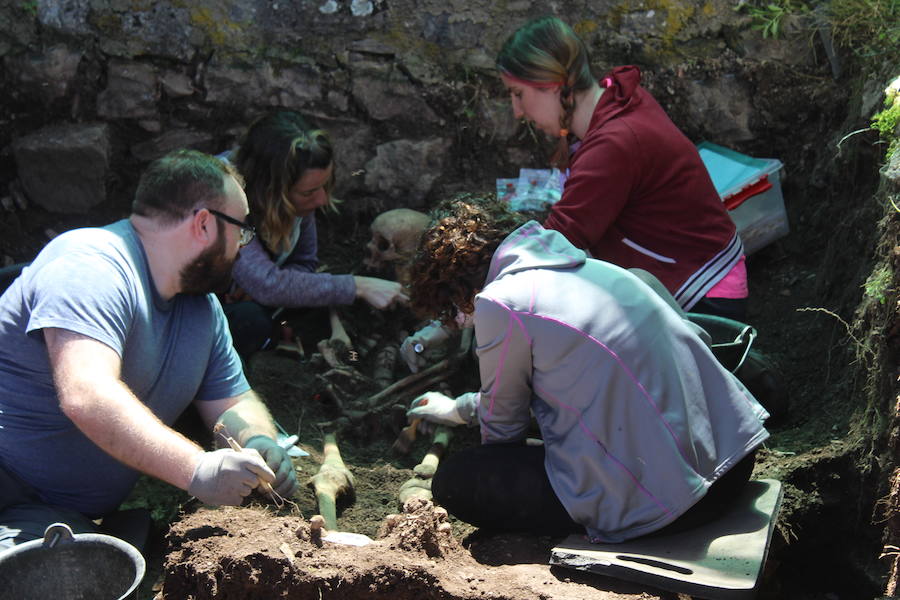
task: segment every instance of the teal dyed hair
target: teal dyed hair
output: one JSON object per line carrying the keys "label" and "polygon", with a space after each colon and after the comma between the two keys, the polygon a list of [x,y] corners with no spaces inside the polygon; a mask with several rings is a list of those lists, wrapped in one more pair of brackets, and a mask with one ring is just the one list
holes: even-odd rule
{"label": "teal dyed hair", "polygon": [[[528,22],[509,37],[501,48],[496,60],[496,66],[501,73],[525,84],[543,88],[558,84],[560,91],[560,100],[563,110],[559,125],[561,130],[569,130],[575,108],[575,93],[590,89],[596,81],[590,69],[590,58],[585,44],[567,24],[555,17],[545,17]],[[568,163],[568,138],[563,135],[551,161],[562,168]]]}
{"label": "teal dyed hair", "polygon": [[500,71],[525,82],[533,82],[537,84],[555,83],[561,86],[563,96],[590,88],[595,80],[590,70],[589,55],[585,44],[567,24],[555,17],[545,17],[528,22],[509,37],[504,44],[497,57],[496,64]]}

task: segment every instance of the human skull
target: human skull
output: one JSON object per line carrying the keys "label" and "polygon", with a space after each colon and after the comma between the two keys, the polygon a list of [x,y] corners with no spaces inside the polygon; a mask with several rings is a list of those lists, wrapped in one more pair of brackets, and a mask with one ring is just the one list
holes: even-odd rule
{"label": "human skull", "polygon": [[409,264],[416,251],[419,240],[429,223],[430,218],[422,212],[404,208],[399,208],[384,212],[376,217],[371,226],[372,238],[367,245],[368,257],[363,263],[370,269],[377,270],[393,267],[397,281],[405,285],[409,283]]}

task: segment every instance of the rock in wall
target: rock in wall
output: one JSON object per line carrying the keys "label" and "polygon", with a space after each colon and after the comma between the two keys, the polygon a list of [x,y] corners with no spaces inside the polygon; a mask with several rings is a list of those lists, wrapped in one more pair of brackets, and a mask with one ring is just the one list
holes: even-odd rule
{"label": "rock in wall", "polygon": [[[550,4],[521,0],[497,2],[448,0],[0,0],[0,53],[4,86],[2,146],[11,161],[0,172],[0,185],[7,187],[17,176],[33,205],[65,213],[92,211],[95,205],[125,209],[133,180],[148,161],[182,145],[214,153],[230,148],[252,118],[277,106],[308,112],[332,133],[339,153],[337,194],[351,211],[426,205],[445,189],[488,188],[496,177],[515,176],[520,166],[543,167],[547,148],[513,118],[492,63],[503,40],[526,20],[552,11],[572,24],[591,48],[596,75],[615,64],[636,63],[644,70],[646,84],[690,137],[728,145],[751,144],[770,123],[757,104],[753,71],[760,59],[786,61],[798,68],[823,70],[822,59],[797,40],[771,41],[760,51],[759,38],[728,0],[566,0]],[[104,136],[81,136],[71,151],[95,157],[82,173],[85,182],[71,182],[85,193],[75,198],[63,187],[38,183],[45,176],[28,167],[36,160],[53,173],[68,156],[41,143],[51,129],[77,124],[86,131],[105,125]],[[33,156],[34,148],[47,148],[39,160]]]}

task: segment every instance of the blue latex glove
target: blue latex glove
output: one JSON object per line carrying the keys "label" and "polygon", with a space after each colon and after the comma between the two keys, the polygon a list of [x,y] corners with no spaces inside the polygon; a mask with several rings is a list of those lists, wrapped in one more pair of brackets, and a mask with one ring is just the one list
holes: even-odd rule
{"label": "blue latex glove", "polygon": [[282,497],[289,498],[297,492],[299,486],[293,464],[287,452],[273,439],[264,435],[257,435],[246,441],[243,448],[256,450],[263,458],[268,466],[275,474],[275,481],[271,484],[275,491]]}

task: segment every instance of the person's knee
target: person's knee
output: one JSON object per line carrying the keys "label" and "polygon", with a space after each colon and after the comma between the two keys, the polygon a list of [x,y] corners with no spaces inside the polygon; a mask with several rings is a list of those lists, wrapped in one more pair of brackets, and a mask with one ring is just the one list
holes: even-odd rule
{"label": "person's knee", "polygon": [[431,480],[431,488],[434,501],[448,510],[452,514],[451,508],[454,504],[454,498],[466,484],[465,480],[460,478],[460,465],[462,464],[458,454],[449,457],[440,463]]}
{"label": "person's knee", "polygon": [[227,317],[234,347],[244,360],[248,359],[252,354],[262,349],[271,338],[275,329],[268,309],[254,302],[240,302],[225,306],[225,313]]}

